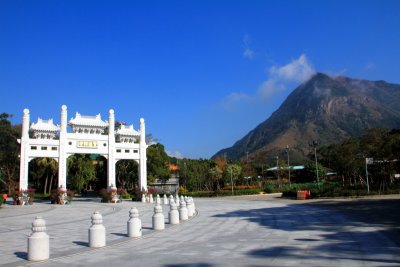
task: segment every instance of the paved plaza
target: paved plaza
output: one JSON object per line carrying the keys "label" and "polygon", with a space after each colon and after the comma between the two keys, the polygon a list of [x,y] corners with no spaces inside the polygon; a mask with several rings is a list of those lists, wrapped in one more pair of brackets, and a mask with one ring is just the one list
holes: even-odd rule
{"label": "paved plaza", "polygon": [[[303,205],[305,201],[287,200],[278,198],[253,196],[254,197],[208,198],[195,198],[197,213],[193,218],[178,225],[173,226],[166,224],[166,230],[156,231],[151,229],[154,204],[126,201],[116,204],[101,204],[98,199],[78,199],[71,205],[60,206],[37,202],[30,206],[18,206],[6,205],[0,208],[0,266],[163,266],[167,267],[178,266],[343,266],[400,266],[400,248],[385,232],[385,226],[356,221],[337,210],[321,207],[317,205]],[[43,262],[27,262],[27,238],[31,231],[31,224],[36,216],[42,216],[47,222],[47,232],[50,237],[50,259]],[[88,248],[88,229],[91,225],[90,218],[94,211],[100,211],[103,216],[103,222],[107,232],[107,246],[99,249]],[[126,236],[130,207],[136,207],[139,211],[143,229],[143,238],[130,238]],[[163,212],[167,223],[169,206],[163,204]]]}

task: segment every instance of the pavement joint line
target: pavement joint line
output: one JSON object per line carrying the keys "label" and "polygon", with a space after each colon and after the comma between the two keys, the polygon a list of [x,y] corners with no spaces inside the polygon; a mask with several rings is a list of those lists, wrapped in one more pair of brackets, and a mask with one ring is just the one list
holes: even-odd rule
{"label": "pavement joint line", "polygon": [[[66,252],[59,252],[63,254],[67,254],[69,255],[58,256],[52,257],[47,260],[41,261],[29,261],[26,259],[22,259],[18,261],[6,264],[9,265],[20,264],[15,266],[27,266],[36,265],[53,261],[70,258],[75,255],[80,255],[80,254],[96,252],[96,251],[109,249],[123,245],[127,243],[132,242],[136,240],[146,239],[158,233],[162,233],[166,230],[170,230],[177,229],[181,224],[185,224],[194,219],[198,217],[199,212],[196,208],[194,215],[190,217],[186,221],[182,221],[178,224],[173,225],[167,224],[169,225],[165,230],[161,231],[149,231],[148,233],[144,233],[142,237],[127,237],[127,236],[120,238],[123,240],[114,240],[106,244],[106,246],[99,248],[93,248],[86,246],[70,250],[70,253]],[[77,252],[71,252],[75,250]]]}

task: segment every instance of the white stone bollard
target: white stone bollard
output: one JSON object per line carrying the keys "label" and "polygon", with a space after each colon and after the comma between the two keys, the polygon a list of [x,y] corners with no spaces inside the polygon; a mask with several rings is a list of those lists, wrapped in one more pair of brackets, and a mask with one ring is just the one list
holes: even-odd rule
{"label": "white stone bollard", "polygon": [[165,225],[164,216],[162,212],[162,208],[160,205],[156,205],[154,208],[154,214],[152,218],[152,223],[154,231],[155,230],[161,230],[165,229]]}
{"label": "white stone bollard", "polygon": [[144,194],[142,194],[141,202],[144,203],[146,203],[146,195]]}
{"label": "white stone bollard", "polygon": [[151,193],[149,196],[149,203],[154,203],[153,196]]}
{"label": "white stone bollard", "polygon": [[174,198],[172,194],[171,194],[169,198],[169,204],[171,204],[171,202],[174,202]]}
{"label": "white stone bollard", "polygon": [[156,205],[161,205],[161,200],[159,195],[157,193],[156,200]]}
{"label": "white stone bollard", "polygon": [[188,217],[193,217],[194,212],[193,211],[191,202],[189,198],[187,198],[185,202],[186,202],[186,204],[188,212]]}
{"label": "white stone bollard", "polygon": [[105,228],[102,223],[103,223],[102,216],[99,211],[95,211],[91,217],[92,221],[92,225],[89,229],[89,247],[96,247],[94,248],[104,247],[106,244],[106,232]]}
{"label": "white stone bollard", "polygon": [[192,208],[195,214],[196,211],[195,204],[193,197],[190,197],[190,198],[192,202]]}
{"label": "white stone bollard", "polygon": [[166,195],[167,194],[164,194],[163,201],[164,201],[164,205],[168,205],[169,203],[168,199]]}
{"label": "white stone bollard", "polygon": [[137,209],[138,208],[133,207],[129,212],[130,219],[128,220],[127,225],[127,233],[128,237],[138,237],[142,236],[142,230],[141,221],[139,218],[139,213]]}
{"label": "white stone bollard", "polygon": [[179,224],[179,212],[178,212],[176,204],[173,202],[171,202],[170,205],[169,220],[169,224]]}
{"label": "white stone bollard", "polygon": [[[181,220],[183,221],[188,220],[188,212],[185,201],[183,199],[180,203],[179,215],[180,219]],[[181,197],[182,199],[184,198],[182,197]]]}
{"label": "white stone bollard", "polygon": [[45,220],[41,216],[37,216],[32,224],[32,234],[28,238],[28,261],[40,261],[49,259],[49,237],[46,232],[46,224]]}

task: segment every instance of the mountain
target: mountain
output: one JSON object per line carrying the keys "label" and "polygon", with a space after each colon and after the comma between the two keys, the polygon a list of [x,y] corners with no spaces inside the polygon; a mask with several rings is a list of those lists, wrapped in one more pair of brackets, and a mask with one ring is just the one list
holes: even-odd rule
{"label": "mountain", "polygon": [[235,143],[232,147],[223,149],[215,154],[213,158],[224,155],[231,159],[240,159],[248,153],[249,158],[263,161],[282,152],[287,145],[291,148],[291,154],[298,158],[304,157],[310,149],[309,144],[312,140],[317,140],[323,145],[339,142],[345,138],[360,136],[366,128],[380,127],[389,128],[400,128],[400,85],[392,84],[382,81],[357,80],[346,77],[332,77],[322,73],[316,73],[315,75],[295,89],[272,115],[241,139]]}

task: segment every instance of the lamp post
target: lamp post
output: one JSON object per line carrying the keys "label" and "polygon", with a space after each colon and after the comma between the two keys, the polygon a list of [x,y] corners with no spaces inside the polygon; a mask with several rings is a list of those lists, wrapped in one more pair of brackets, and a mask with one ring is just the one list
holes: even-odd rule
{"label": "lamp post", "polygon": [[289,151],[289,147],[287,144],[286,149],[287,154],[288,170],[289,185],[291,188],[291,171],[290,160]]}
{"label": "lamp post", "polygon": [[310,145],[311,146],[314,148],[315,162],[316,171],[317,179],[317,183],[318,187],[320,186],[319,183],[319,175],[318,166],[317,155],[316,150],[318,143],[319,142],[315,140],[314,139]]}
{"label": "lamp post", "polygon": [[372,164],[373,162],[373,158],[369,158],[365,157],[365,167],[366,175],[367,189],[368,195],[370,191],[369,188],[369,184],[368,171],[367,166],[368,164]]}
{"label": "lamp post", "polygon": [[231,176],[233,176],[232,171],[232,164],[230,167],[230,172],[231,186],[232,195],[234,195],[233,181],[233,177]]}
{"label": "lamp post", "polygon": [[276,166],[277,170],[276,168],[277,177],[279,185],[279,188],[281,188],[281,184],[279,172],[279,156],[276,156]]}

